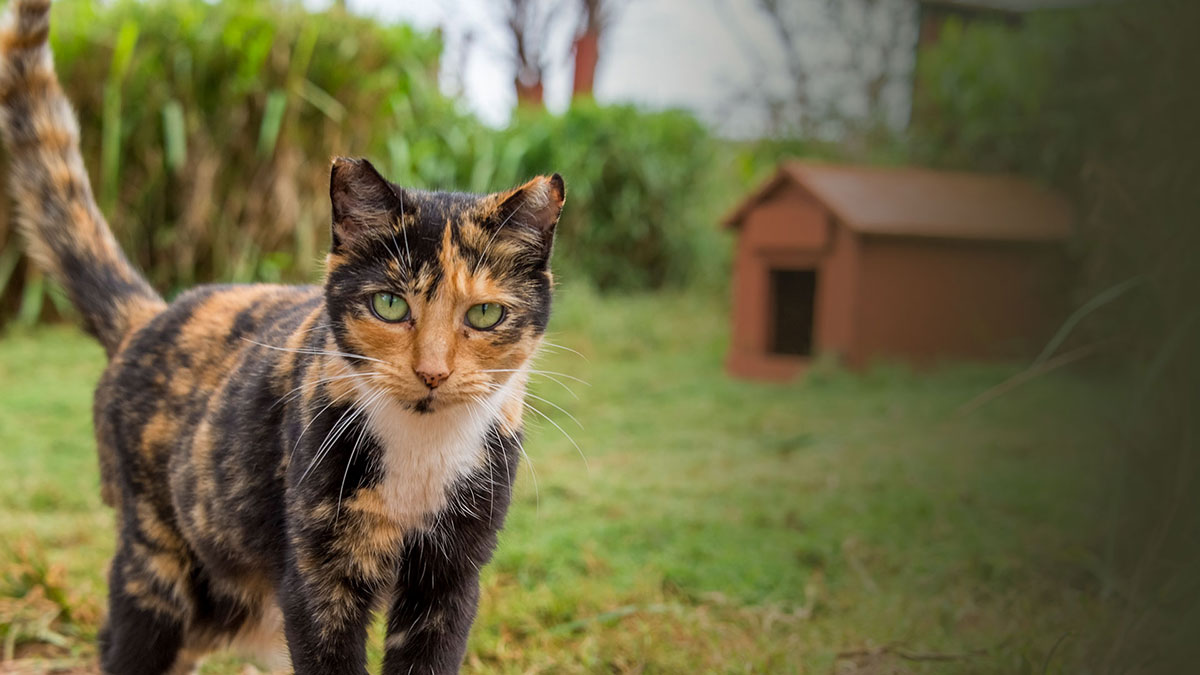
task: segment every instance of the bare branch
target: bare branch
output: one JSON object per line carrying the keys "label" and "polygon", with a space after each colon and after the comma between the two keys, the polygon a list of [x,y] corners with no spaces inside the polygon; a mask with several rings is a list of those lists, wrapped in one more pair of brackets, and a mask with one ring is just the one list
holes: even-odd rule
{"label": "bare branch", "polygon": [[760,72],[759,81],[779,81],[779,75],[786,77],[786,87],[773,89],[763,87],[750,92],[738,91],[732,94],[757,106],[768,115],[770,133],[818,134],[832,126],[843,130],[859,125],[897,118],[897,86],[909,79],[916,34],[916,0],[756,0],[753,5],[775,39],[769,45],[742,36],[739,42]]}

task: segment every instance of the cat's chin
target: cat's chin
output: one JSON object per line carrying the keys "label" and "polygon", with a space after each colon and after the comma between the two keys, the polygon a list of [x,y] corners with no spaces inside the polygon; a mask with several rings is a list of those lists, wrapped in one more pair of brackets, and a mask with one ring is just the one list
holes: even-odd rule
{"label": "cat's chin", "polygon": [[409,407],[415,412],[419,414],[431,414],[446,407],[446,403],[443,399],[439,399],[432,394],[414,402],[409,403]]}
{"label": "cat's chin", "polygon": [[424,415],[438,413],[455,408],[461,405],[463,401],[458,397],[450,397],[434,393],[418,399],[401,400],[402,405],[413,412]]}

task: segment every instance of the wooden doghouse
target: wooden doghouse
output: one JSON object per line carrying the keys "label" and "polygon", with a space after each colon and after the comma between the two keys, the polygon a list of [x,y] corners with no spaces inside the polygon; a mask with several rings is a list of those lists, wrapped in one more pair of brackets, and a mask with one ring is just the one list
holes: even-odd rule
{"label": "wooden doghouse", "polygon": [[853,368],[879,358],[924,364],[940,359],[978,359],[1026,355],[1050,339],[1062,307],[1063,240],[1068,237],[1073,213],[1064,198],[1020,178],[902,168],[842,166],[789,162],[724,220],[738,234],[733,281],[733,338],[727,365],[733,375],[783,380],[801,371],[814,354],[833,353]]}

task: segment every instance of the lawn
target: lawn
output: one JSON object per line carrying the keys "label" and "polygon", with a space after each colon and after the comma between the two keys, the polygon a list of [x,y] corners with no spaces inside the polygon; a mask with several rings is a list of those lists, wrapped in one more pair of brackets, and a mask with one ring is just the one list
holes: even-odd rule
{"label": "lawn", "polygon": [[[855,374],[821,362],[804,379],[780,385],[734,381],[721,369],[728,335],[726,302],[698,294],[601,298],[579,287],[561,292],[550,340],[560,346],[547,348],[540,367],[585,380],[538,381],[532,401],[549,419],[529,419],[528,457],[498,553],[484,574],[482,603],[464,671],[477,673],[892,672],[1056,673],[1071,670],[1087,655],[1094,625],[1104,614],[1092,508],[1103,496],[1093,468],[1103,461],[1103,385],[1079,375],[1060,373],[1035,379],[965,414],[961,406],[1018,370],[1016,366],[947,365],[926,373],[886,364]],[[104,604],[106,563],[113,546],[112,514],[100,501],[90,419],[90,393],[103,365],[102,350],[76,330],[59,326],[0,338],[0,637],[6,637],[0,672],[38,672],[28,659],[89,663]],[[206,665],[205,674],[242,672],[229,658]]]}

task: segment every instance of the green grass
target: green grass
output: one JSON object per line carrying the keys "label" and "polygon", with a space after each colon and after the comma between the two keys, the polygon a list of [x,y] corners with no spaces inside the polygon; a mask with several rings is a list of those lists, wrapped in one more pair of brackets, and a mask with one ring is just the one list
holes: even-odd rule
{"label": "green grass", "polygon": [[[547,404],[537,405],[577,441],[587,462],[552,424],[530,418],[529,454],[497,556],[484,573],[482,605],[467,658],[467,672],[819,672],[1058,672],[1083,662],[1105,608],[1097,599],[1103,566],[1093,553],[1101,537],[1089,515],[1103,495],[1094,468],[1103,462],[1103,384],[1065,373],[1038,379],[964,416],[958,407],[1016,371],[1010,366],[955,365],[920,373],[885,364],[855,375],[821,363],[802,380],[777,386],[732,380],[722,369],[728,330],[723,303],[695,295],[599,298],[582,288],[561,292],[550,339],[583,355],[549,349],[540,367],[585,379],[590,387],[568,381],[578,399],[553,382],[539,382],[533,391],[578,418],[584,429]],[[103,606],[105,566],[113,544],[112,514],[101,505],[90,425],[90,393],[104,363],[101,350],[74,330],[54,327],[0,339],[0,621],[0,630],[18,633],[16,653],[88,659]],[[209,665],[205,673],[240,672],[227,658]]]}

